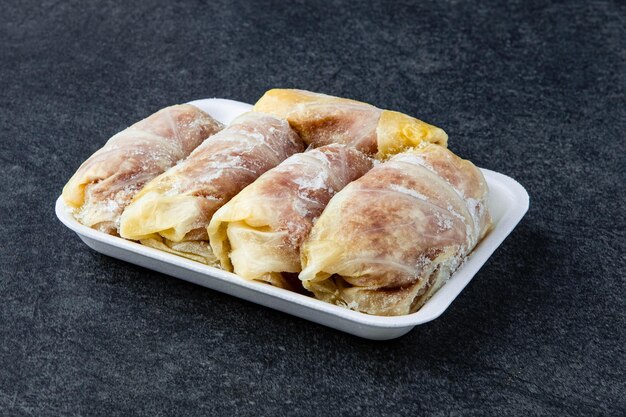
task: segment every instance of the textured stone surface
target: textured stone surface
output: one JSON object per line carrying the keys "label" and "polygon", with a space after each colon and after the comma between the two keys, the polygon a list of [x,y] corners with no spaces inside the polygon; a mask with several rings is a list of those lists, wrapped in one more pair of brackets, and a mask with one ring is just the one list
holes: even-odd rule
{"label": "textured stone surface", "polygon": [[[598,1],[378,2],[365,6],[352,2],[304,2],[186,1],[100,2],[4,1],[0,15],[0,282],[0,416],[127,415],[387,415],[469,416],[474,415],[622,415],[625,409],[626,305],[625,258],[626,8],[623,2]],[[390,343],[367,341],[108,258],[91,251],[55,219],[52,204],[74,169],[111,135],[163,106],[198,98],[223,97],[252,102],[270,87],[297,87],[355,98],[418,116],[448,130],[451,149],[481,166],[508,174],[527,186],[532,205],[525,219],[442,317]]]}

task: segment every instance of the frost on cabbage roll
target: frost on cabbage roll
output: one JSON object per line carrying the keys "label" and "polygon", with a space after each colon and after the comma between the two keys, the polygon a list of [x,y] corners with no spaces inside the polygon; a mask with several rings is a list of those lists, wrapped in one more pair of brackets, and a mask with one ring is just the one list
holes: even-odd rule
{"label": "frost on cabbage roll", "polygon": [[397,155],[377,166],[334,196],[313,228],[301,251],[303,269],[299,276],[304,286],[322,300],[355,310],[376,315],[404,315],[418,310],[450,276],[490,228],[491,222],[487,207],[488,189],[482,173],[470,162],[462,159],[441,146],[425,145]]}
{"label": "frost on cabbage roll", "polygon": [[301,271],[300,256],[300,245],[308,235],[314,223],[332,196],[352,181],[362,176],[372,167],[372,161],[361,152],[351,147],[336,144],[325,146],[292,156],[264,174],[215,213],[208,228],[211,245],[223,268],[234,272],[245,279],[264,281],[283,288],[296,289],[301,285],[296,274]]}
{"label": "frost on cabbage roll", "polygon": [[107,143],[84,162],[64,187],[62,196],[65,204],[73,210],[75,218],[84,225],[115,235],[118,231],[120,215],[137,192],[148,182],[186,157],[207,138],[221,130],[223,125],[204,112],[193,106],[184,104],[165,108],[111,137]]}
{"label": "frost on cabbage roll", "polygon": [[[122,237],[140,241],[144,244],[172,252],[198,260],[198,256],[210,264],[214,259],[208,246],[208,237],[206,229],[213,214],[223,205],[262,174],[295,153],[303,151],[305,145],[285,120],[261,113],[248,112],[238,117],[226,128],[203,143],[184,161],[164,173],[150,182],[138,193],[122,215],[120,233]],[[184,251],[176,251],[174,243],[188,242]]]}

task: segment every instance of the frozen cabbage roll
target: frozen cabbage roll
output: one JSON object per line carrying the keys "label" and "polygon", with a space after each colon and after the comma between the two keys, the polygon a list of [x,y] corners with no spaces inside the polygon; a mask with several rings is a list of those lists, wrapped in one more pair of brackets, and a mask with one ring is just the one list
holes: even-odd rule
{"label": "frozen cabbage roll", "polygon": [[294,290],[301,286],[296,274],[301,271],[300,256],[300,247],[315,222],[332,196],[352,181],[362,176],[372,167],[372,161],[360,151],[344,145],[335,144],[325,146],[292,156],[264,174],[216,212],[211,221],[208,230],[212,249],[224,269],[232,271],[246,279],[264,281],[276,286]]}
{"label": "frozen cabbage roll", "polygon": [[[120,221],[120,233],[122,237],[141,241],[141,243],[194,259],[203,258],[205,263],[212,263],[214,259],[208,245],[207,227],[212,216],[218,209],[261,175],[295,153],[303,151],[305,145],[285,120],[261,113],[249,112],[238,117],[226,128],[203,143],[185,160],[148,183],[135,197],[132,203],[125,210]],[[174,247],[186,241],[185,250],[179,250]]]}
{"label": "frozen cabbage roll", "polygon": [[317,147],[333,143],[340,143],[350,145],[370,155],[375,155],[380,159],[425,142],[446,146],[448,136],[442,129],[401,113],[388,110],[382,110],[363,102],[295,89],[271,89],[254,105],[254,110],[286,118],[293,127],[307,144]]}
{"label": "frozen cabbage roll", "polygon": [[303,271],[298,275],[304,286],[322,300],[358,311],[375,315],[403,315],[416,311],[441,287],[490,228],[491,222],[487,207],[488,188],[481,171],[470,162],[460,158],[445,148],[434,145],[426,145],[402,153],[377,166],[335,195],[324,210],[301,249]]}
{"label": "frozen cabbage roll", "polygon": [[206,139],[222,129],[223,125],[204,112],[193,106],[185,104],[168,107],[129,127],[110,138],[107,143],[84,162],[63,189],[62,197],[66,205],[72,209],[77,220],[87,226],[112,234],[117,234],[119,226],[119,218],[124,209],[143,185],[185,158]]}

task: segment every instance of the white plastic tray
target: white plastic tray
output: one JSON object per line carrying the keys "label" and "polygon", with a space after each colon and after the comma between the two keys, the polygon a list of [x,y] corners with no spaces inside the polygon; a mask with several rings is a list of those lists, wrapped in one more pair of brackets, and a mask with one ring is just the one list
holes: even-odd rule
{"label": "white plastic tray", "polygon": [[[247,281],[231,273],[100,232],[77,223],[59,196],[56,202],[56,213],[61,222],[73,231],[90,247],[100,253],[250,301],[361,337],[379,340],[396,338],[405,334],[415,326],[435,319],[441,315],[471,280],[480,268],[520,221],[529,208],[529,197],[525,189],[517,182],[509,177],[486,169],[482,169],[489,187],[489,206],[495,226],[485,239],[477,246],[465,262],[433,297],[417,312],[406,316],[392,317],[373,316],[349,310],[320,301],[310,297],[260,283]],[[207,99],[190,102],[224,123],[228,123],[238,115],[250,109],[250,105],[230,100],[218,99]]]}

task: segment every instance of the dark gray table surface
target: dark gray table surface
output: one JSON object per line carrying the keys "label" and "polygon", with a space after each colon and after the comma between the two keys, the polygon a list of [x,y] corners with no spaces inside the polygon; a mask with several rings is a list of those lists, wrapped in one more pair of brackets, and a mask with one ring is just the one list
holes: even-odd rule
{"label": "dark gray table surface", "polygon": [[[0,14],[0,416],[319,415],[391,416],[558,415],[585,416],[626,414],[626,308],[625,267],[626,3],[603,1],[541,1],[300,2],[191,1],[95,2],[21,1],[3,1]],[[296,87],[353,98],[412,114],[447,129],[450,149],[478,165],[510,175],[525,186],[531,197],[531,211],[443,316],[392,342],[375,342],[364,340],[103,256],[87,248],[55,218],[53,204],[62,187],[81,162],[119,130],[162,107],[198,98],[223,97],[252,102],[270,87]]]}

